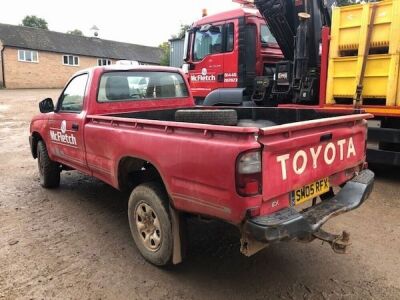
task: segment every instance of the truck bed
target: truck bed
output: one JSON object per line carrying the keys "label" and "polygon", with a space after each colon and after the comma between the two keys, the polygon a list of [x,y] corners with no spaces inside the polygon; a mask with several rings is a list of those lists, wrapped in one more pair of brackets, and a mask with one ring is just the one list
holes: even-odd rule
{"label": "truck bed", "polygon": [[126,118],[131,119],[148,120],[174,122],[187,123],[199,123],[213,125],[221,125],[219,124],[202,122],[195,118],[183,121],[176,117],[178,111],[199,111],[203,110],[206,115],[210,110],[217,111],[232,111],[236,112],[237,118],[237,123],[229,126],[246,127],[256,127],[260,128],[306,121],[320,119],[336,117],[353,114],[354,113],[359,114],[361,110],[335,110],[337,111],[320,109],[296,108],[278,108],[256,107],[194,107],[192,108],[173,109],[148,111],[125,113],[109,115],[109,117]]}

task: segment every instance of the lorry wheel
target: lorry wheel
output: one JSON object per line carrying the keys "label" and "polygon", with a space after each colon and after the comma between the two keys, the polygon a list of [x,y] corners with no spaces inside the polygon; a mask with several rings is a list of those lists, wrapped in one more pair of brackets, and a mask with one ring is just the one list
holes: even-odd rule
{"label": "lorry wheel", "polygon": [[159,266],[163,266],[170,265],[172,261],[173,245],[173,241],[171,219],[168,208],[168,197],[164,189],[161,184],[152,182],[139,185],[131,193],[128,206],[128,215],[131,233],[138,249],[144,258],[153,264]]}
{"label": "lorry wheel", "polygon": [[37,145],[37,150],[38,166],[41,186],[45,188],[54,188],[59,186],[60,182],[60,165],[50,159],[47,150],[45,143],[43,141],[39,141]]}

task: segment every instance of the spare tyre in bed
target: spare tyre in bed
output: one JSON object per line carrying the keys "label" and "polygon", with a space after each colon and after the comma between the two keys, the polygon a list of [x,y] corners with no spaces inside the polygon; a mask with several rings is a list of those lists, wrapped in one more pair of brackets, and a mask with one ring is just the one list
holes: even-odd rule
{"label": "spare tyre in bed", "polygon": [[230,109],[217,109],[213,110],[207,109],[189,109],[187,110],[177,110],[175,113],[175,121],[180,122],[196,123],[216,125],[237,126],[238,118],[236,110]]}

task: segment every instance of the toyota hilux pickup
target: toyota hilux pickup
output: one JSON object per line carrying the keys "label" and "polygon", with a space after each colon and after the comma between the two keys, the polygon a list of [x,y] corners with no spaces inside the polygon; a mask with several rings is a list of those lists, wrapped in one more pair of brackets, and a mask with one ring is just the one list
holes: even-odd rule
{"label": "toyota hilux pickup", "polygon": [[103,66],[80,71],[69,80],[55,105],[49,97],[39,103],[40,114],[33,117],[30,126],[30,146],[33,157],[37,159],[41,186],[45,188],[54,188],[60,185],[60,173],[64,170],[75,170],[96,178],[120,190],[129,192],[128,217],[133,240],[142,256],[153,264],[160,266],[182,262],[184,245],[185,219],[190,216],[199,216],[204,219],[218,219],[236,226],[241,233],[241,252],[249,256],[274,242],[295,240],[308,242],[317,239],[325,241],[338,253],[344,253],[349,243],[349,235],[346,231],[336,234],[326,232],[320,227],[330,218],[358,207],[367,199],[372,189],[374,176],[365,163],[367,120],[373,116],[359,111],[347,111],[299,108],[231,107],[199,107],[195,105],[184,74],[179,69],[163,67]]}

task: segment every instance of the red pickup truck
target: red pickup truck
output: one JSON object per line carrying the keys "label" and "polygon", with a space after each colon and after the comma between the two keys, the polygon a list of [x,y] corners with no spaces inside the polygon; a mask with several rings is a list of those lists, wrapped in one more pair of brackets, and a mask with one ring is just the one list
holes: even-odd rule
{"label": "red pickup truck", "polygon": [[336,252],[343,252],[348,244],[348,233],[333,234],[322,231],[321,226],[332,217],[358,207],[370,195],[375,175],[366,168],[365,156],[367,119],[373,116],[359,112],[335,112],[316,109],[245,107],[196,107],[184,76],[178,69],[157,67],[106,66],[80,71],[72,77],[62,92],[56,105],[48,98],[38,103],[41,113],[33,118],[30,127],[30,144],[33,157],[37,158],[41,185],[47,189],[59,186],[61,171],[74,169],[103,181],[118,189],[131,192],[128,211],[131,232],[137,248],[148,261],[160,266],[181,261],[186,217],[192,215],[223,220],[237,226],[241,233],[241,251],[249,256],[271,243],[286,240],[310,241],[316,238],[329,242]]}

